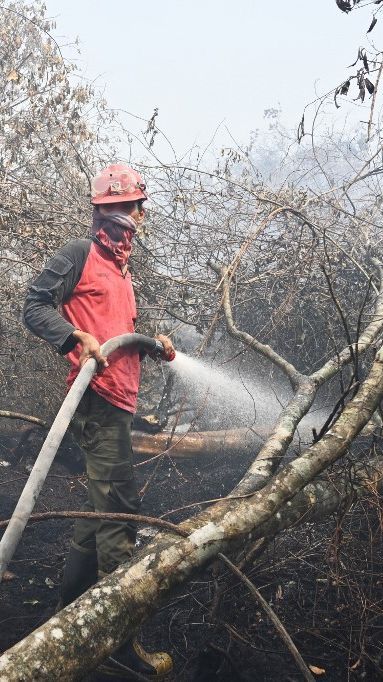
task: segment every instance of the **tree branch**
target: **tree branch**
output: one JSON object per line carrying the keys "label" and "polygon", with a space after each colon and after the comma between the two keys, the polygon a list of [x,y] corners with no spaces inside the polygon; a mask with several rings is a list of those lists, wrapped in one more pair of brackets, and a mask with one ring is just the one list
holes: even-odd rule
{"label": "tree branch", "polygon": [[243,583],[244,583],[256,600],[261,606],[269,618],[294,659],[299,669],[307,682],[314,682],[314,678],[298,650],[290,636],[278,617],[256,587],[252,583],[224,554],[218,552],[218,556]]}
{"label": "tree branch", "polygon": [[221,278],[220,282],[223,290],[223,306],[227,327],[229,334],[268,359],[274,364],[280,368],[289,379],[294,388],[298,385],[301,375],[295,367],[281,356],[268,345],[262,343],[248,333],[238,330],[235,324],[231,307],[230,296],[230,269],[224,266],[218,266],[209,260],[209,265]]}
{"label": "tree branch", "polygon": [[[122,521],[133,521],[137,523],[161,528],[175,533],[183,537],[187,537],[187,533],[173,523],[157,518],[134,514],[94,512],[69,511],[51,511],[47,512],[32,514],[29,518],[29,523],[34,523],[51,519],[79,518],[83,518],[99,520]],[[0,528],[6,528],[9,523],[10,519],[0,521]]]}
{"label": "tree branch", "polygon": [[43,420],[34,416],[28,415],[22,413],[4,410],[0,410],[0,417],[12,419],[18,419],[30,422],[43,427],[47,427],[47,423]]}

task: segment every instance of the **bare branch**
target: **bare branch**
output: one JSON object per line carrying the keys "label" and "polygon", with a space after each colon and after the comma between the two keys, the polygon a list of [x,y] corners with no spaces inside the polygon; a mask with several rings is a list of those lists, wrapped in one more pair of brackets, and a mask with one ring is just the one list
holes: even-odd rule
{"label": "bare branch", "polygon": [[261,606],[273,624],[278,633],[293,657],[299,669],[307,682],[314,682],[314,678],[298,650],[290,636],[278,617],[263,597],[259,591],[247,577],[222,553],[218,553],[218,556],[240,580],[244,583],[256,600]]}

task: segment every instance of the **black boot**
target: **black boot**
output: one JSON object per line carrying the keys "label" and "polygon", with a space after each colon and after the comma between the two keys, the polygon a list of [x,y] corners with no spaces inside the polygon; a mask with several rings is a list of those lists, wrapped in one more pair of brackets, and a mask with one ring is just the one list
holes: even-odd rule
{"label": "black boot", "polygon": [[150,679],[161,679],[171,672],[173,665],[170,655],[164,652],[158,652],[148,653],[137,640],[137,638],[125,643],[110,656],[97,670],[107,675],[119,677],[121,679],[132,679],[129,675],[130,671],[141,674]]}
{"label": "black boot", "polygon": [[71,544],[65,565],[61,590],[61,597],[58,605],[56,611],[58,611],[72,602],[90,587],[97,582],[98,577],[97,568],[97,557],[96,550],[87,550]]}

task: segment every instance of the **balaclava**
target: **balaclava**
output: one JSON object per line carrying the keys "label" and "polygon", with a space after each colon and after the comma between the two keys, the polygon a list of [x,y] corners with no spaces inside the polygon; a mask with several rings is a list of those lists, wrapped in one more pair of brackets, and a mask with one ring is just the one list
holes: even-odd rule
{"label": "balaclava", "polygon": [[90,235],[111,252],[120,266],[125,266],[127,262],[132,249],[131,241],[136,231],[136,223],[131,216],[114,208],[112,203],[108,205],[101,205],[93,208],[93,221]]}

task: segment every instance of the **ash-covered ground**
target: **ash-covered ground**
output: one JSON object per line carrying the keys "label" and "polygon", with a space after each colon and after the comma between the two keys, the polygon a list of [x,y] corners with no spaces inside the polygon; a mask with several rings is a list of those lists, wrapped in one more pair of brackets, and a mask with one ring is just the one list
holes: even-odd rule
{"label": "ash-covered ground", "polygon": [[[320,526],[304,525],[283,534],[246,573],[263,594],[286,627],[306,662],[317,670],[318,678],[326,680],[381,680],[383,673],[382,662],[383,595],[381,530],[379,504],[374,498],[359,505],[350,513],[328,520]],[[141,638],[147,649],[163,649],[172,653],[175,665],[171,680],[191,681],[216,680],[298,681],[302,679],[291,656],[260,607],[249,594],[246,588],[219,563],[194,576],[192,581],[179,589],[172,597],[142,629]],[[57,601],[64,560],[71,536],[71,520],[51,520],[28,526],[9,569],[15,577],[0,585],[0,651],[6,650],[52,615]],[[142,513],[157,516],[191,503],[218,497],[229,491],[247,467],[251,457],[234,458],[224,454],[214,458],[205,453],[192,461],[166,457],[159,463],[151,463],[136,469],[140,489],[150,480],[142,504]],[[79,450],[68,435],[63,443],[37,504],[36,511],[63,510],[78,510],[86,493],[86,480],[83,475]],[[0,517],[9,519],[43,439],[43,433],[37,429],[27,443],[19,448],[20,432],[16,427],[12,431],[2,432],[0,441]],[[189,509],[165,517],[176,522],[194,511]],[[102,682],[104,675],[93,673],[84,678],[89,682]],[[152,529],[142,529],[138,542],[143,543],[152,533]]]}

